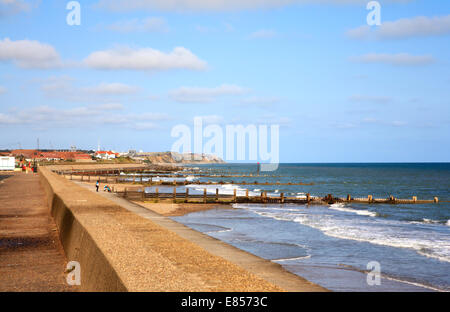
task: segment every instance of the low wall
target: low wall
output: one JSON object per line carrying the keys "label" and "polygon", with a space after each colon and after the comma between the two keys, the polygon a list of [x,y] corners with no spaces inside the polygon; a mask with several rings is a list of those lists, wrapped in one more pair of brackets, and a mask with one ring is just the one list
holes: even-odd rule
{"label": "low wall", "polygon": [[[91,194],[82,194],[88,191],[80,189],[75,185],[67,185],[67,181],[60,179],[46,168],[40,167],[39,171],[41,183],[45,190],[46,194],[48,207],[50,207],[52,215],[57,225],[61,241],[68,261],[79,261],[81,268],[81,289],[84,291],[128,291],[123,282],[96,242],[91,236],[82,223],[77,217],[78,212],[86,214],[83,210],[97,208],[87,205],[83,209],[83,198]],[[67,193],[70,189],[71,194],[82,198],[75,201],[69,197]]]}

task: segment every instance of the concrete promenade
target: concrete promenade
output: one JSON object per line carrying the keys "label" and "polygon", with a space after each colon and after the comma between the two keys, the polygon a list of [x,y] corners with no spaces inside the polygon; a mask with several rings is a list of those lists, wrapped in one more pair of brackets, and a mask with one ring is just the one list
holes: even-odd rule
{"label": "concrete promenade", "polygon": [[[205,234],[193,230],[167,217],[161,215],[144,207],[119,197],[112,193],[101,191],[95,194],[102,196],[133,213],[150,221],[178,235],[182,238],[200,247],[210,254],[221,258],[242,268],[246,271],[286,291],[295,292],[318,292],[327,291],[326,289],[289,272],[280,265],[253,255]],[[75,183],[95,193],[95,187],[88,184],[72,181]]]}
{"label": "concrete promenade", "polygon": [[77,287],[67,286],[65,278],[66,259],[58,235],[57,228],[48,208],[44,192],[37,174],[31,174],[20,173],[8,174],[0,173],[0,291],[76,291]]}

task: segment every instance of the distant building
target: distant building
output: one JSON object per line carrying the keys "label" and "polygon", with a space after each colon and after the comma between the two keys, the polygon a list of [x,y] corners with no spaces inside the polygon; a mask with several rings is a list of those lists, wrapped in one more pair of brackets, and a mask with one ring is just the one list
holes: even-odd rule
{"label": "distant building", "polygon": [[85,162],[92,161],[92,157],[88,154],[78,151],[50,151],[27,150],[13,150],[10,154],[15,157],[24,159],[28,161],[34,160],[39,161],[67,161],[69,160],[79,162]]}
{"label": "distant building", "polygon": [[5,170],[9,171],[13,171],[15,168],[15,157],[11,157],[1,156],[0,159],[0,171],[5,171]]}
{"label": "distant building", "polygon": [[104,160],[115,159],[117,157],[119,157],[119,154],[111,151],[98,151],[95,153],[95,157],[99,159],[106,159]]}
{"label": "distant building", "polygon": [[19,150],[13,150],[11,151],[11,155],[17,157],[22,157],[25,159],[30,160],[36,158],[37,158],[39,152],[37,150],[25,149],[21,149]]}

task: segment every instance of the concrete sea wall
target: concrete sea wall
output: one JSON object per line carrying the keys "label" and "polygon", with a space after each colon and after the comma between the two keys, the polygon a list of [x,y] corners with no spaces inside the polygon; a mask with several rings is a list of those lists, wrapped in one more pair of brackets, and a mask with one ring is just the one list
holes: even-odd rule
{"label": "concrete sea wall", "polygon": [[[79,261],[81,268],[81,291],[283,291],[283,289],[223,258],[210,253],[198,245],[168,229],[130,211],[108,199],[53,173],[49,168],[40,167],[39,172],[42,185],[46,193],[48,205],[55,220],[63,247],[68,261]],[[239,255],[242,251],[234,251]]]}

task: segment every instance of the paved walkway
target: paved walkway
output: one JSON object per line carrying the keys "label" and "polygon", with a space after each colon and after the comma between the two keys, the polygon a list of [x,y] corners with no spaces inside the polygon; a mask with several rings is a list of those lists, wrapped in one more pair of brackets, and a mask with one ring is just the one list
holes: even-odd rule
{"label": "paved walkway", "polygon": [[8,175],[0,173],[0,291],[76,291],[77,288],[66,285],[65,275],[66,259],[58,235],[57,229],[46,204],[45,193],[39,182],[39,176],[34,174],[16,173]]}
{"label": "paved walkway", "polygon": [[[297,292],[300,291],[327,291],[327,290],[287,271],[278,264],[261,258],[241,250],[207,235],[193,230],[169,218],[158,214],[144,207],[117,196],[113,193],[99,191],[97,194],[110,200],[132,212],[153,222],[171,231],[203,248],[211,254],[218,256],[243,268],[249,272],[287,291]],[[86,188],[95,193],[95,186],[76,181],[72,181],[75,183]]]}

